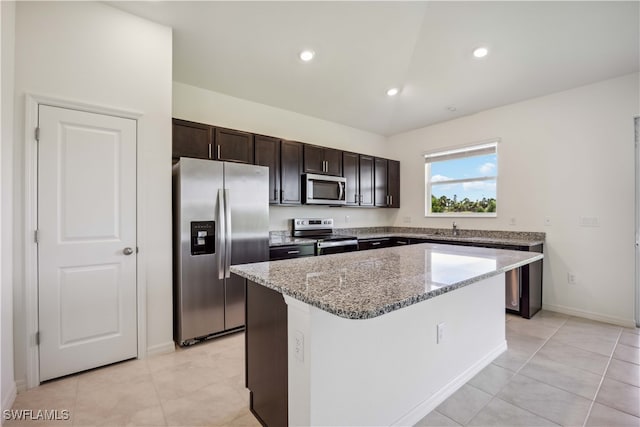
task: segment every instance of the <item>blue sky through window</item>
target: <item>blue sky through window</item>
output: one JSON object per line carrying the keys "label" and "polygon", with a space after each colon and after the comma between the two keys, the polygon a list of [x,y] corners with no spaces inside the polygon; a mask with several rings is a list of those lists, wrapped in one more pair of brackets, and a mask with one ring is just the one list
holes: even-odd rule
{"label": "blue sky through window", "polygon": [[484,155],[443,161],[431,163],[431,169],[432,195],[438,198],[444,195],[451,199],[456,195],[459,201],[465,198],[468,198],[473,201],[485,198],[496,198],[496,179],[491,180],[460,183],[447,183],[437,184],[441,181],[447,181],[453,179],[466,179],[491,176],[497,176],[497,157],[496,153]]}

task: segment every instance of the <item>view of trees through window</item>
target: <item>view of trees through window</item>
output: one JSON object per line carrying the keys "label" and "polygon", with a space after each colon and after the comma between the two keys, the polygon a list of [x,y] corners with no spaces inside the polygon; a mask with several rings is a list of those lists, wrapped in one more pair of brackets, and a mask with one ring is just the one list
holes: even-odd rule
{"label": "view of trees through window", "polygon": [[434,214],[483,214],[495,216],[497,205],[497,143],[490,143],[462,149],[430,154],[425,156],[425,171],[427,187],[427,215]]}

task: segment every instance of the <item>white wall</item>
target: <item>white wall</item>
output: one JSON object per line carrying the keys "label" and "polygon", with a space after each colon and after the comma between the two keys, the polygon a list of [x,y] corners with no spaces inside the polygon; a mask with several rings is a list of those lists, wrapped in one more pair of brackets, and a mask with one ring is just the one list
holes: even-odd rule
{"label": "white wall", "polygon": [[15,373],[22,386],[26,375],[25,357],[27,348],[25,320],[23,238],[24,216],[24,129],[25,94],[29,93],[141,113],[138,125],[138,167],[142,180],[138,185],[143,198],[139,210],[143,218],[139,230],[140,258],[146,266],[147,332],[146,339],[148,352],[173,350],[172,335],[171,213],[171,118],[172,36],[171,29],[142,19],[97,2],[18,2],[16,9],[16,88],[15,191],[14,229],[19,234],[14,249],[15,263]]}
{"label": "white wall", "polygon": [[[379,135],[293,112],[237,98],[177,82],[173,83],[173,115],[177,118],[215,125],[292,140],[382,157],[397,158],[397,153],[387,153],[384,137]],[[392,223],[397,212],[395,209],[339,208],[299,206],[293,207],[270,206],[270,230],[287,230],[287,220],[294,217],[307,217],[311,216],[334,217],[337,227],[353,227],[387,225]]]}
{"label": "white wall", "polygon": [[15,16],[15,3],[4,1],[0,3],[1,55],[1,131],[0,158],[0,198],[1,202],[0,219],[0,332],[0,401],[2,410],[9,409],[15,397],[16,390],[13,367],[13,265],[13,225],[12,221],[13,213],[13,190],[12,186],[13,162],[13,126],[14,114],[13,110],[14,70]]}
{"label": "white wall", "polygon": [[[424,218],[424,163],[422,152],[436,148],[460,145],[500,137],[499,151],[498,218],[455,218],[460,228],[535,231],[547,232],[545,249],[543,303],[545,308],[631,326],[634,322],[634,157],[633,116],[640,113],[639,74],[633,74],[487,111],[390,137],[388,141],[390,152],[400,153],[402,206],[395,220],[395,225],[404,225],[404,217],[411,217],[412,226],[450,227],[452,219]],[[580,227],[579,217],[599,217],[600,227]],[[567,285],[568,271],[577,274],[578,285]],[[544,217],[550,217],[552,226],[544,226]],[[510,218],[515,218],[516,226],[510,225]]]}

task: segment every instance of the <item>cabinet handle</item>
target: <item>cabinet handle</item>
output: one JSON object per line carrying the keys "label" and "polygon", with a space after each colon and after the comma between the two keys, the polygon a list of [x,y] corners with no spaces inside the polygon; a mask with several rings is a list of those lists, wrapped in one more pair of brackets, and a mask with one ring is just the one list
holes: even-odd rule
{"label": "cabinet handle", "polygon": [[289,251],[286,253],[291,254],[298,254],[301,252],[298,250],[292,250],[294,251]]}
{"label": "cabinet handle", "polygon": [[390,198],[390,202],[389,204],[390,206],[393,205],[393,196],[391,195],[388,197]]}
{"label": "cabinet handle", "polygon": [[208,158],[211,159],[212,159],[212,146],[210,142],[208,145]]}
{"label": "cabinet handle", "polygon": [[401,245],[405,245],[409,242],[403,241],[397,241],[397,244]]}
{"label": "cabinet handle", "polygon": [[217,158],[220,159],[221,157],[221,147],[219,144],[217,147]]}
{"label": "cabinet handle", "polygon": [[372,242],[371,245],[373,246],[380,245],[381,242]]}

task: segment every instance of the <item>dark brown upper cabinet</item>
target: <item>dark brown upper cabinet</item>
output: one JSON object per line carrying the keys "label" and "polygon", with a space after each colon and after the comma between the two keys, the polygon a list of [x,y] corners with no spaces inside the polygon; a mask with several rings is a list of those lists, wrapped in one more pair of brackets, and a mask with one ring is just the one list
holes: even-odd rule
{"label": "dark brown upper cabinet", "polygon": [[254,154],[254,164],[269,167],[269,204],[280,204],[280,140],[276,138],[260,135],[254,135],[254,142],[255,149]]}
{"label": "dark brown upper cabinet", "polygon": [[380,207],[385,207],[400,208],[400,162],[398,161],[380,158],[375,158],[375,175],[374,179],[375,193],[375,206]]}
{"label": "dark brown upper cabinet", "polygon": [[187,157],[203,159],[212,159],[213,155],[212,151],[213,147],[213,134],[212,127],[204,124],[177,119],[173,119],[172,124],[172,157],[174,160],[180,157]]}
{"label": "dark brown upper cabinet", "polygon": [[304,144],[304,172],[307,173],[323,174],[337,176],[342,176],[343,172],[342,163],[342,151],[334,149],[307,144]]}
{"label": "dark brown upper cabinet", "polygon": [[280,156],[281,160],[280,171],[281,172],[280,179],[281,184],[280,197],[280,204],[301,204],[302,200],[301,195],[301,178],[303,167],[303,144],[298,142],[282,140],[280,148],[281,152]]}
{"label": "dark brown upper cabinet", "polygon": [[400,162],[395,160],[388,160],[388,188],[389,202],[388,207],[393,208],[400,208]]}
{"label": "dark brown upper cabinet", "polygon": [[374,158],[370,156],[347,152],[343,152],[343,170],[346,181],[345,194],[347,206],[373,206],[374,194]]}
{"label": "dark brown upper cabinet", "polygon": [[348,152],[343,152],[343,176],[346,178],[345,193],[346,206],[360,206],[360,190],[359,177],[360,173],[359,160],[360,154]]}
{"label": "dark brown upper cabinet", "polygon": [[374,159],[372,156],[364,155],[360,155],[360,206],[374,206]]}
{"label": "dark brown upper cabinet", "polygon": [[389,202],[388,197],[387,181],[388,179],[388,164],[387,159],[379,158],[375,158],[374,171],[374,204],[378,207],[387,207]]}
{"label": "dark brown upper cabinet", "polygon": [[244,163],[253,163],[254,159],[254,135],[250,133],[230,129],[220,128],[215,128],[215,159],[222,161],[228,161]]}

